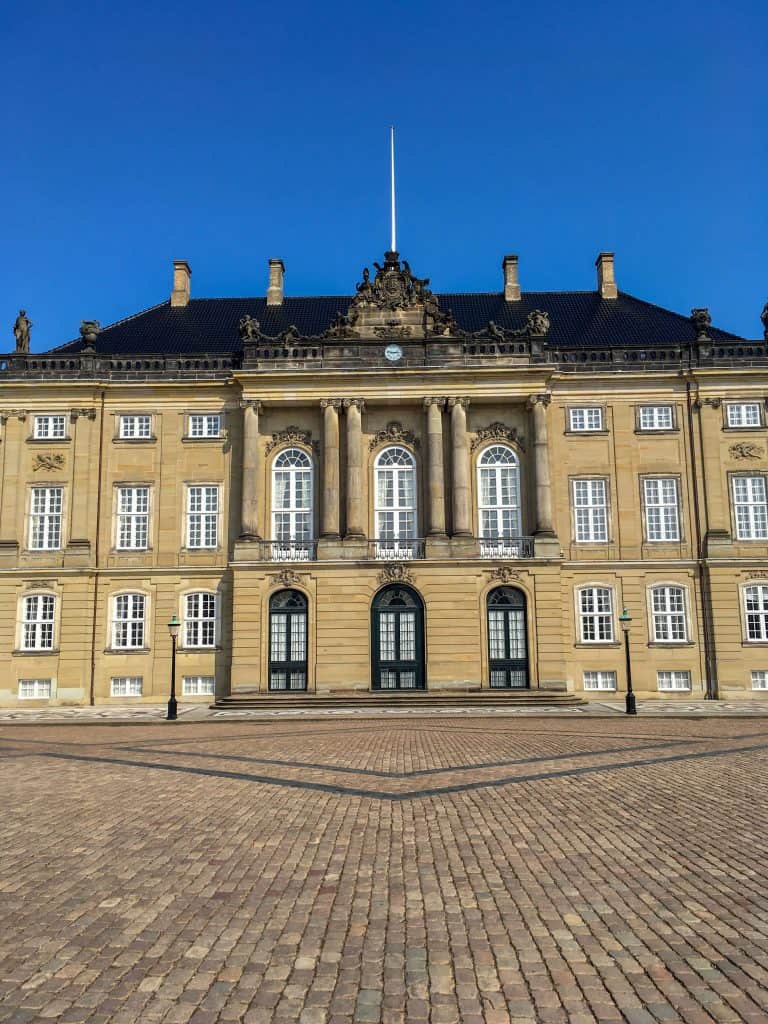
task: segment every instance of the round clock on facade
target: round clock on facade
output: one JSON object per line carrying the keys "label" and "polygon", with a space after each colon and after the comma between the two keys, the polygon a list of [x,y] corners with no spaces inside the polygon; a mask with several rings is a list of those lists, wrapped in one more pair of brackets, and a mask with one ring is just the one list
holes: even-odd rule
{"label": "round clock on facade", "polygon": [[395,362],[401,359],[403,355],[402,348],[396,344],[389,344],[384,351],[384,355],[387,360],[391,362]]}

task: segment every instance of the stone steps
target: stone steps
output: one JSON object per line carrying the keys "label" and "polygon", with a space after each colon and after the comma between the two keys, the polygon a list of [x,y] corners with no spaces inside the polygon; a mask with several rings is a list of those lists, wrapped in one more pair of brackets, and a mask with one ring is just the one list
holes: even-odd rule
{"label": "stone steps", "polygon": [[415,691],[374,692],[370,691],[315,694],[303,692],[286,693],[261,692],[254,690],[240,690],[236,695],[219,698],[211,707],[220,709],[259,708],[267,710],[276,709],[375,709],[403,707],[410,709],[455,707],[516,706],[566,707],[582,705],[586,702],[572,694],[522,689],[516,690]]}

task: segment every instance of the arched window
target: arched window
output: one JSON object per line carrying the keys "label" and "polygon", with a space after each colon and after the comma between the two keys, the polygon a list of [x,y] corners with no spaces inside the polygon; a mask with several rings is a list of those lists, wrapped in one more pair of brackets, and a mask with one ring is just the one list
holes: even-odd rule
{"label": "arched window", "polygon": [[401,446],[386,447],[378,456],[375,463],[375,529],[377,558],[413,558],[415,553],[416,521],[416,500],[415,461],[410,452]]}
{"label": "arched window", "polygon": [[273,595],[270,600],[270,643],[269,690],[307,690],[307,598],[297,590],[283,590]]}
{"label": "arched window", "polygon": [[683,587],[673,586],[658,586],[651,588],[652,638],[654,642],[667,643],[683,642],[687,641],[687,631],[685,607],[685,592]]}
{"label": "arched window", "polygon": [[424,654],[424,612],[422,599],[411,587],[395,584],[385,588],[376,595],[372,604],[372,677],[373,689],[425,689]]}
{"label": "arched window", "polygon": [[208,592],[186,594],[184,604],[184,647],[214,647],[216,642],[216,594]]}
{"label": "arched window", "polygon": [[482,452],[478,461],[478,503],[481,556],[501,558],[508,557],[520,557],[521,516],[520,507],[519,462],[513,450],[506,445],[496,444],[488,447]]}
{"label": "arched window", "polygon": [[55,596],[51,594],[37,594],[25,597],[23,603],[23,621],[21,646],[23,650],[52,650],[54,645]]}
{"label": "arched window", "polygon": [[526,602],[524,593],[516,588],[500,587],[488,593],[487,602],[490,687],[495,688],[525,688],[529,686],[528,674]]}
{"label": "arched window", "polygon": [[116,595],[113,599],[112,646],[117,649],[132,648],[143,648],[145,644],[145,624],[146,596],[140,593],[126,593]]}
{"label": "arched window", "polygon": [[313,495],[312,462],[310,456],[300,448],[289,448],[279,453],[274,460],[272,475],[272,519],[273,557],[279,560],[308,560],[311,556],[313,529],[313,514],[312,503]]}

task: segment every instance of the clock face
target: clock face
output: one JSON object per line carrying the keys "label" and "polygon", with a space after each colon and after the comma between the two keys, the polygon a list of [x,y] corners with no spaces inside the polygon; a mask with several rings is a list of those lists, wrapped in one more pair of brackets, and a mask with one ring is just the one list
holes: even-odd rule
{"label": "clock face", "polygon": [[384,351],[384,355],[387,360],[391,362],[395,362],[401,359],[403,355],[402,348],[396,344],[389,344]]}

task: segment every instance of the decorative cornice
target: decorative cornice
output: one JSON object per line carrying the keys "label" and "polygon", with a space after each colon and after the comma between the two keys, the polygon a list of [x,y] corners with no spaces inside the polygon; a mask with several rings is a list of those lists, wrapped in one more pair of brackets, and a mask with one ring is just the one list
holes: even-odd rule
{"label": "decorative cornice", "polygon": [[730,455],[733,459],[759,459],[765,456],[764,449],[754,444],[746,442],[738,442],[730,446],[728,450]]}
{"label": "decorative cornice", "polygon": [[65,465],[65,459],[63,455],[59,454],[37,454],[33,460],[32,468],[34,473],[40,470],[53,471],[60,471],[64,469]]}
{"label": "decorative cornice", "polygon": [[491,424],[487,427],[478,429],[471,443],[471,450],[474,451],[483,444],[490,441],[506,442],[512,444],[525,451],[524,438],[518,432],[516,428],[507,426],[503,423],[498,421]]}
{"label": "decorative cornice", "polygon": [[392,421],[383,429],[378,431],[373,435],[369,444],[369,450],[372,451],[381,444],[394,443],[399,443],[409,445],[417,450],[420,446],[420,441],[410,430],[406,429],[398,421]]}
{"label": "decorative cornice", "polygon": [[313,440],[310,432],[305,431],[294,425],[291,425],[284,429],[271,434],[271,439],[267,444],[265,448],[265,453],[269,454],[279,446],[297,445],[301,445],[315,452],[319,451],[319,441]]}
{"label": "decorative cornice", "polygon": [[508,583],[521,580],[521,573],[507,566],[502,566],[488,571],[487,575],[490,579],[504,583]]}
{"label": "decorative cornice", "polygon": [[408,566],[401,563],[392,563],[383,568],[378,574],[378,580],[381,585],[396,583],[402,583],[413,584],[413,578],[411,570]]}

